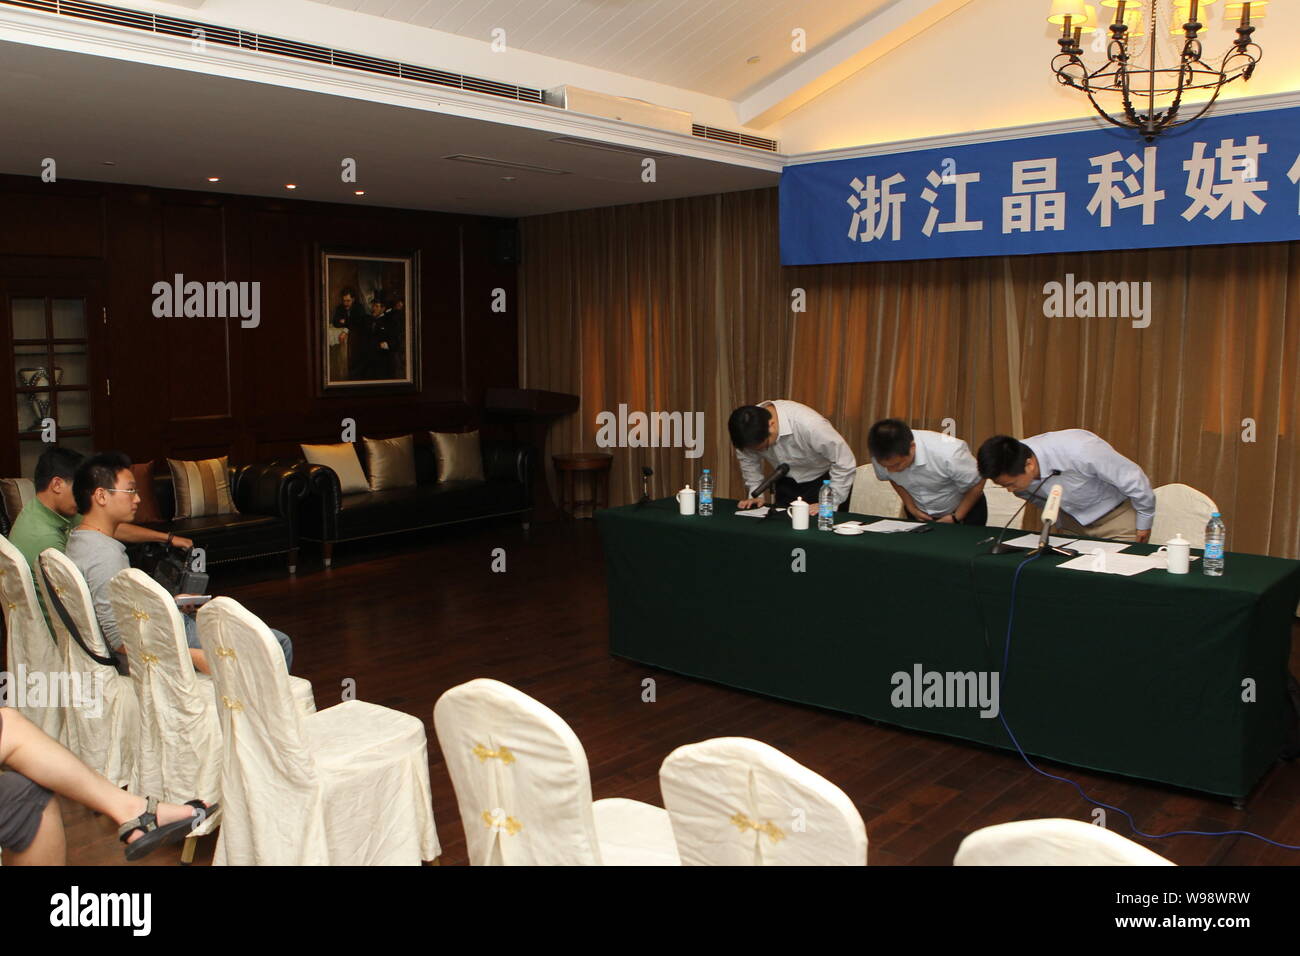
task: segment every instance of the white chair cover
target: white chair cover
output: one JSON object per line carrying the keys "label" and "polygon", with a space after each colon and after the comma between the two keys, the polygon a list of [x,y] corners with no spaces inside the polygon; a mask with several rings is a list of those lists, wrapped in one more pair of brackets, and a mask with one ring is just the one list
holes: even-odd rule
{"label": "white chair cover", "polygon": [[198,611],[200,639],[220,695],[224,751],[222,782],[223,821],[213,863],[220,865],[415,865],[441,855],[433,818],[425,729],[418,718],[354,699],[307,717],[293,698],[282,651],[266,626],[234,600],[219,596]]}
{"label": "white chair cover", "polygon": [[[139,725],[138,701],[131,679],[118,673],[115,667],[92,660],[73,639],[55,609],[42,577],[39,581],[70,683],[79,681],[84,697],[83,705],[65,707],[65,735],[68,748],[90,767],[118,786],[134,786]],[[111,651],[100,630],[89,591],[81,573],[65,554],[51,547],[42,553],[39,560],[74,624],[89,647],[101,656],[111,656]]]}
{"label": "white chair cover", "polygon": [[1038,819],[990,826],[973,832],[962,841],[954,859],[955,866],[1171,866],[1175,864],[1127,838],[1096,825],[1070,819]]}
{"label": "white chair cover", "polygon": [[1213,500],[1199,491],[1184,484],[1174,483],[1155,488],[1156,508],[1150,543],[1157,546],[1164,545],[1178,533],[1189,540],[1193,548],[1204,548],[1205,528],[1213,511],[1219,510]]}
{"label": "white chair cover", "polygon": [[749,738],[732,737],[713,739],[677,748],[662,762],[660,784],[683,865],[758,866],[867,865],[868,841],[865,826],[854,804],[839,788],[771,746]]}
{"label": "white chair cover", "polygon": [[[54,739],[65,742],[62,690],[65,685],[59,675],[65,670],[61,652],[42,615],[29,565],[21,553],[4,537],[0,535],[0,599],[4,606],[3,611],[6,635],[6,668],[8,672],[10,701],[21,713]],[[34,701],[24,690],[39,691],[41,697]],[[44,675],[32,682],[28,677],[36,674]],[[59,700],[52,697],[55,690],[61,694]]]}
{"label": "white chair cover", "polygon": [[[881,480],[876,477],[873,465],[869,462],[856,468],[849,504],[849,510],[854,513],[891,518],[903,518],[905,513],[901,499],[890,482]],[[816,502],[811,502],[812,511],[816,511]]]}
{"label": "white chair cover", "polygon": [[679,862],[667,813],[659,807],[620,798],[592,802],[588,764],[581,744],[569,725],[543,704],[499,681],[480,678],[450,689],[439,698],[433,711],[436,733],[455,789],[471,865],[675,865]]}
{"label": "white chair cover", "polygon": [[[986,526],[1000,528],[1005,527],[1025,502],[1006,489],[991,481],[985,481],[984,492],[987,510]],[[1022,512],[1021,520],[1014,526],[1013,530],[1024,528],[1024,517]]]}
{"label": "white chair cover", "polygon": [[108,585],[114,614],[128,655],[130,674],[140,706],[140,734],[137,752],[136,790],[176,804],[197,798],[209,803],[220,799],[222,739],[216,701],[210,681],[199,681],[186,644],[184,625],[172,595],[139,569],[129,568],[118,573]]}

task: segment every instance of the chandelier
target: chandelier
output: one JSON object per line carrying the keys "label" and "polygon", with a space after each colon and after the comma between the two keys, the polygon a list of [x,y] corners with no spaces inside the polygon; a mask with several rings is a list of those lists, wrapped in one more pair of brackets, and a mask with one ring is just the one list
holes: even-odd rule
{"label": "chandelier", "polygon": [[[1196,121],[1211,108],[1224,85],[1236,79],[1249,80],[1263,53],[1253,41],[1254,23],[1264,16],[1269,0],[1225,3],[1225,23],[1237,22],[1236,37],[1217,68],[1203,61],[1199,33],[1204,27],[1197,14],[1219,0],[1174,0],[1165,28],[1182,43],[1178,65],[1157,65],[1158,9],[1166,5],[1160,0],[1150,0],[1150,16],[1144,16],[1144,0],[1100,0],[1108,20],[1109,38],[1099,30],[1094,9],[1082,0],[1053,0],[1048,22],[1061,27],[1060,52],[1052,59],[1052,68],[1060,84],[1085,92],[1098,115],[1113,125],[1139,132],[1149,143],[1164,130]],[[1107,61],[1094,71],[1085,64],[1080,40],[1085,29],[1096,31],[1092,50],[1106,53]],[[1196,107],[1194,115],[1180,116],[1184,94],[1196,90],[1213,90],[1206,103]],[[1099,102],[1100,97],[1113,104],[1116,94],[1120,100],[1114,114]],[[1145,50],[1140,42],[1145,35]]]}

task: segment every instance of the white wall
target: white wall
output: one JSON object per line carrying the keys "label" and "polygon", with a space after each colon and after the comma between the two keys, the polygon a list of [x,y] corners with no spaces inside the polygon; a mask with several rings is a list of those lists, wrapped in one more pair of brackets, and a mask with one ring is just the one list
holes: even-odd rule
{"label": "white wall", "polygon": [[[1049,0],[980,0],[963,7],[924,33],[762,131],[763,135],[779,139],[783,153],[795,154],[1052,121],[1095,115],[1085,96],[1058,85],[1050,71],[1057,30],[1046,23]],[[1300,2],[1275,2],[1254,36],[1265,53],[1250,83],[1236,82],[1227,88],[1220,102],[1240,96],[1300,91]],[[1202,32],[1206,61],[1218,62],[1236,32],[1221,25],[1223,4],[1216,4],[1209,30]],[[1086,52],[1085,58],[1099,66],[1105,55]]]}

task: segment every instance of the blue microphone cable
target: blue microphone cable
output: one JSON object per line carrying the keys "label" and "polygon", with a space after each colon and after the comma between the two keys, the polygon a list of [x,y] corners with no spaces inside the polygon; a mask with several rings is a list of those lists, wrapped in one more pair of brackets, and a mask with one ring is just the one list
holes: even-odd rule
{"label": "blue microphone cable", "polygon": [[[1036,766],[1024,751],[1011,729],[1005,715],[1005,703],[999,703],[999,720],[1024,761],[1033,771],[1053,780],[1067,783],[1074,787],[1082,799],[1096,806],[1119,813],[1127,820],[1132,832],[1149,839],[1162,839],[1183,835],[1223,836],[1236,835],[1251,837],[1276,847],[1291,850],[1300,850],[1300,846],[1282,843],[1253,832],[1244,830],[1211,831],[1181,830],[1160,834],[1148,833],[1138,828],[1130,813],[1118,807],[1104,803],[1089,796],[1076,781],[1047,772]],[[1016,596],[1021,572],[1027,564],[1038,558],[1041,554],[1032,554],[1017,565],[1013,580],[1004,649],[1002,669],[999,675],[999,701],[1005,702],[1004,694],[1016,605]],[[979,598],[977,590],[974,597],[978,606]]]}

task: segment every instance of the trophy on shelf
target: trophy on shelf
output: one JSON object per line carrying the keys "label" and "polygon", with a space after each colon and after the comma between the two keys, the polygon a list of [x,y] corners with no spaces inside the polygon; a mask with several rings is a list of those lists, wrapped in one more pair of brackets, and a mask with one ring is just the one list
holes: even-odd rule
{"label": "trophy on shelf", "polygon": [[[56,365],[52,379],[49,370],[44,367],[24,368],[18,370],[18,379],[21,386],[27,388],[35,388],[61,385],[64,370]],[[51,403],[49,392],[39,393],[35,392],[27,395],[35,419],[23,430],[28,432],[41,430],[43,421],[48,415]]]}

